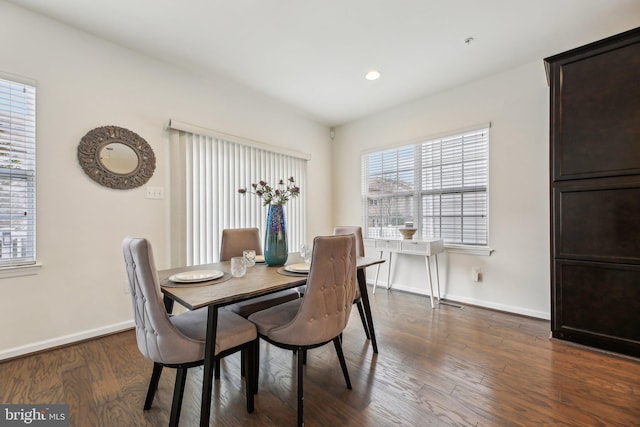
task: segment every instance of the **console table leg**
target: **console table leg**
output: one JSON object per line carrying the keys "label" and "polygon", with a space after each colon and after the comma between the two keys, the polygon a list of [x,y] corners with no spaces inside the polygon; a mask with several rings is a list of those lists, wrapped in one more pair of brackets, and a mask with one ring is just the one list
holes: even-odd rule
{"label": "console table leg", "polygon": [[439,272],[439,268],[438,263],[437,254],[435,254],[435,263],[436,277],[438,296],[438,303],[440,303],[441,297],[440,287]]}
{"label": "console table leg", "polygon": [[[376,269],[376,273],[373,290],[373,294],[375,294],[377,286],[378,278],[379,276],[380,264],[377,264]],[[379,259],[382,259],[383,257],[383,251],[380,251]]]}
{"label": "console table leg", "polygon": [[434,296],[432,278],[431,269],[430,256],[425,256],[425,260],[427,268],[429,282],[430,290],[430,300],[432,309],[436,308],[435,307],[434,304],[434,299],[433,294]]}
{"label": "console table leg", "polygon": [[387,285],[387,289],[388,291],[391,287],[390,276],[392,264],[392,252],[389,252],[389,263],[388,270]]}

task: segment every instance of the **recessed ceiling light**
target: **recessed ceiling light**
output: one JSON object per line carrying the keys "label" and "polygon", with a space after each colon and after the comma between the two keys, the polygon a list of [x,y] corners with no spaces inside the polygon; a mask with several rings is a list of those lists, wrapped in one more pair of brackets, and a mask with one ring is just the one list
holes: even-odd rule
{"label": "recessed ceiling light", "polygon": [[381,76],[381,73],[379,71],[375,70],[370,70],[365,76],[366,79],[371,81],[376,80]]}

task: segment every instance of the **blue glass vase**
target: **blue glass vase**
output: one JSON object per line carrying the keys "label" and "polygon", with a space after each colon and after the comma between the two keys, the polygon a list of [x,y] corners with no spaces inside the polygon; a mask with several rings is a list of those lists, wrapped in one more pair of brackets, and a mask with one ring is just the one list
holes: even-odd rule
{"label": "blue glass vase", "polygon": [[283,205],[269,205],[264,243],[264,255],[266,264],[270,266],[279,266],[284,265],[288,257],[285,215]]}

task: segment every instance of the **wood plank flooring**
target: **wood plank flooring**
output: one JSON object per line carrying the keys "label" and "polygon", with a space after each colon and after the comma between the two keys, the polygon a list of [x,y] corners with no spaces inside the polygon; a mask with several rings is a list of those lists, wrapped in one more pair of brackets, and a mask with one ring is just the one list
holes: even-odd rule
{"label": "wood plank flooring", "polygon": [[[640,361],[606,354],[549,339],[549,322],[472,307],[457,308],[443,305],[433,311],[426,297],[394,291],[380,291],[371,297],[380,354],[375,355],[365,338],[355,306],[344,336],[344,350],[354,389],[347,391],[332,344],[310,351],[305,369],[305,425],[311,426],[640,426]],[[175,372],[165,368],[151,411],[142,410],[152,366],[138,351],[133,330],[34,355],[0,363],[0,403],[69,403],[72,426],[167,426]],[[252,415],[245,411],[244,382],[240,376],[238,354],[223,361],[221,380],[214,381],[211,426],[294,426],[296,421],[295,374],[294,356],[290,353],[262,342],[261,353],[260,388]],[[202,368],[194,368],[189,371],[181,419],[181,426],[198,426]]]}

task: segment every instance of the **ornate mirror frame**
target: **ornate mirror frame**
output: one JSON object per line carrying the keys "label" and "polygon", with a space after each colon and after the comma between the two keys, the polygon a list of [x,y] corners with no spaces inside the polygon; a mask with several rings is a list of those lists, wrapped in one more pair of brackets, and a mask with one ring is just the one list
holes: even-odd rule
{"label": "ornate mirror frame", "polygon": [[[127,129],[115,126],[106,126],[96,128],[88,132],[81,140],[78,146],[77,155],[80,165],[86,174],[95,181],[104,186],[115,189],[132,189],[144,185],[152,176],[155,170],[156,162],[154,153],[150,145],[139,135]],[[101,157],[102,148],[115,143],[122,144],[130,148],[137,156],[137,165],[132,171],[125,173],[118,173],[111,170],[102,162]]]}

